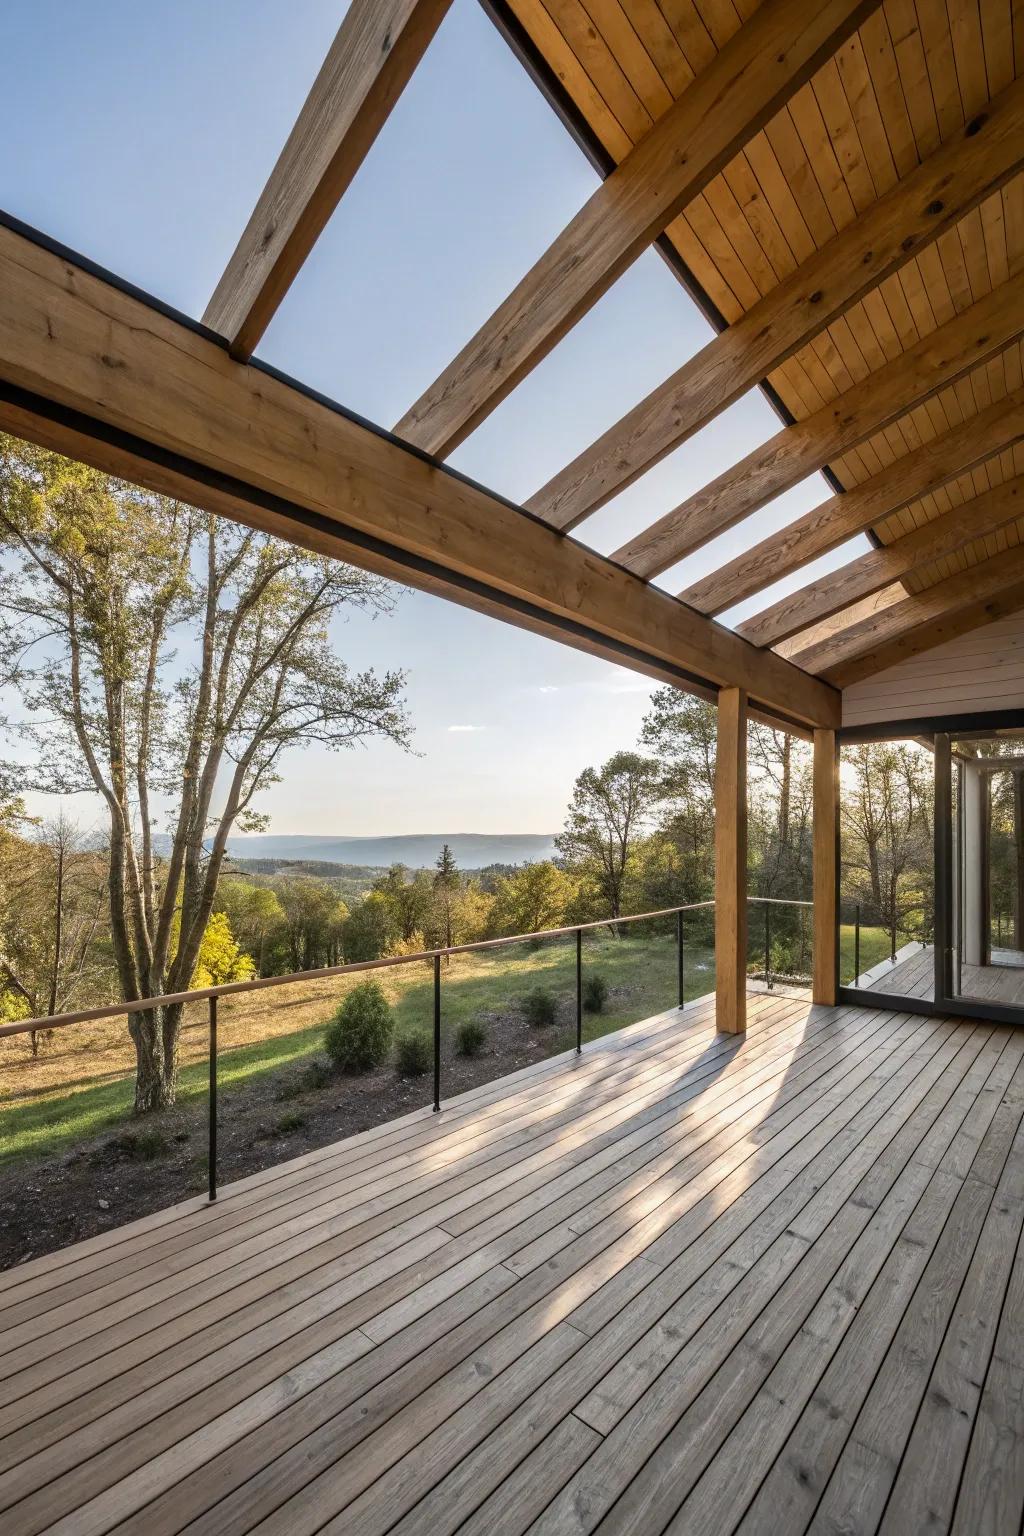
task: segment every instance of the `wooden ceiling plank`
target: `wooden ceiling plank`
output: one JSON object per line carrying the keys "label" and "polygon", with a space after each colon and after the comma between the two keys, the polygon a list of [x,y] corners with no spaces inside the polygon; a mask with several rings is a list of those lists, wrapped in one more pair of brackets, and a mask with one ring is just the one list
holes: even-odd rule
{"label": "wooden ceiling plank", "polygon": [[280,303],[369,150],[448,10],[450,0],[353,0],[252,215],[207,307],[203,323],[227,338],[236,357],[250,357]]}
{"label": "wooden ceiling plank", "polygon": [[838,701],[832,690],[706,619],[482,488],[260,367],[238,362],[204,332],[8,228],[0,228],[0,428],[23,433],[25,412],[47,423],[48,446],[91,441],[86,460],[162,491],[172,484],[184,498],[367,567],[480,607],[545,634],[557,627],[570,644],[621,659],[624,646],[648,668],[669,664],[716,685],[743,686],[761,703],[811,724],[833,724]]}
{"label": "wooden ceiling plank", "polygon": [[802,0],[767,0],[601,185],[544,255],[450,365],[397,424],[396,432],[415,446],[442,457],[450,453],[542,359],[692,199],[708,184],[874,7],[878,0],[823,0],[811,8]]}
{"label": "wooden ceiling plank", "polygon": [[1005,552],[935,584],[917,594],[904,594],[902,599],[852,625],[841,624],[833,634],[809,647],[790,652],[790,657],[795,663],[819,675],[828,673],[923,625],[940,620],[959,609],[985,603],[1024,579],[1024,546]]}
{"label": "wooden ceiling plank", "polygon": [[686,603],[704,613],[720,613],[769,586],[870,527],[903,506],[956,478],[969,466],[1001,451],[1006,444],[1024,439],[1024,391],[1017,391],[949,433],[938,437],[846,493],[832,497],[679,594]]}
{"label": "wooden ceiling plank", "polygon": [[706,346],[527,501],[528,508],[556,526],[571,529],[641,475],[852,308],[883,279],[893,273],[983,197],[999,187],[1024,164],[1024,84],[1016,84],[986,111],[976,130],[945,148],[818,252]]}
{"label": "wooden ceiling plank", "polygon": [[899,663],[1024,609],[1024,582],[1017,582],[995,597],[967,605],[936,620],[929,620],[866,653],[862,656],[832,670],[829,676],[836,686],[845,688],[871,677]]}
{"label": "wooden ceiling plank", "polygon": [[786,428],[616,551],[614,560],[648,579],[740,522],[849,449],[867,441],[914,406],[988,359],[1024,331],[1024,282],[1015,280],[982,300],[813,415]]}
{"label": "wooden ceiling plank", "polygon": [[987,534],[992,534],[1014,522],[1024,510],[1024,479],[1013,479],[946,513],[883,548],[871,551],[789,595],[737,626],[735,631],[759,646],[773,646],[898,579],[927,561],[941,560]]}

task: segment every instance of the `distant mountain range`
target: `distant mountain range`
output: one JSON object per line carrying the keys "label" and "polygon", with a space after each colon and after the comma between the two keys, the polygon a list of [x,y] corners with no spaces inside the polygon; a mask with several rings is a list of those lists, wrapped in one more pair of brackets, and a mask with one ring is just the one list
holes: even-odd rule
{"label": "distant mountain range", "polygon": [[368,837],[343,837],[260,834],[231,836],[228,841],[228,854],[237,859],[267,859],[291,861],[312,861],[364,866],[386,866],[400,862],[412,868],[432,867],[445,841],[449,844],[459,866],[465,870],[478,869],[494,864],[519,864],[547,859],[555,855],[554,835],[514,834],[443,834],[439,833]]}

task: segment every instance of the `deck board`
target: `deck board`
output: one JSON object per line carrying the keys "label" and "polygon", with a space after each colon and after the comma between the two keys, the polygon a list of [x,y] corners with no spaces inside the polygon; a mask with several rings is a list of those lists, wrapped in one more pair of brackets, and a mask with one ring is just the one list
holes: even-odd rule
{"label": "deck board", "polygon": [[863,1007],[813,1008],[802,998],[756,993],[746,1038],[715,1035],[711,1001],[674,1011],[470,1093],[238,1182],[210,1209],[195,1200],[5,1274],[0,1285],[0,1521],[6,1533],[260,1535],[631,1532],[1018,1530],[1024,1505],[1024,1273],[1024,1031]]}
{"label": "deck board", "polygon": [[[859,984],[866,989],[896,997],[914,997],[930,1001],[934,999],[934,960],[932,946],[920,946],[914,953],[902,958],[898,957],[895,965],[884,964],[875,968],[869,978]],[[1014,1007],[1024,1008],[1024,967],[1007,962],[984,966],[962,965],[959,995],[965,999]]]}

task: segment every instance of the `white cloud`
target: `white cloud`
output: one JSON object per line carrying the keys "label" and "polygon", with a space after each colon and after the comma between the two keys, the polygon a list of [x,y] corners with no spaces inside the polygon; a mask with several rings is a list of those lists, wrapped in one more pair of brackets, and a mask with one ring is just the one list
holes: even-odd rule
{"label": "white cloud", "polygon": [[540,694],[553,694],[560,691],[558,685],[540,685],[537,690]]}
{"label": "white cloud", "polygon": [[481,725],[465,724],[454,724],[447,728],[449,733],[472,733],[484,731],[487,728]]}

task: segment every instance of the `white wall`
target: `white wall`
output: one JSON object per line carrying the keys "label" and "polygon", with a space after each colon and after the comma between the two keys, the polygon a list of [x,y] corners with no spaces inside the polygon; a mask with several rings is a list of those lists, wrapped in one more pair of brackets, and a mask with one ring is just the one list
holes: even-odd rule
{"label": "white wall", "polygon": [[1024,610],[901,662],[843,691],[843,724],[851,726],[897,719],[972,713],[1003,709],[1024,709]]}

